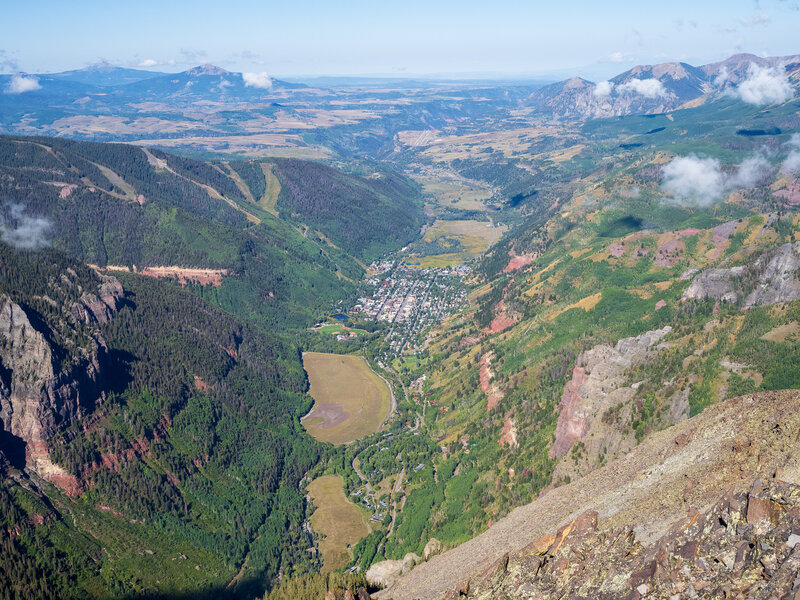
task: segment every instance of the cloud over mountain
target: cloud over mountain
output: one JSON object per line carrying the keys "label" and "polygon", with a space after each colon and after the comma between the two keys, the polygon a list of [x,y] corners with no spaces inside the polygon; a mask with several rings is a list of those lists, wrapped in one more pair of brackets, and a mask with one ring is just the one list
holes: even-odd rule
{"label": "cloud over mountain", "polygon": [[5,90],[6,93],[15,94],[19,94],[40,89],[41,87],[36,77],[26,75],[21,73],[17,73],[12,76]]}
{"label": "cloud over mountain", "polygon": [[597,83],[593,91],[594,96],[598,97],[602,97],[609,96],[613,90],[614,84],[609,81],[602,81]]}
{"label": "cloud over mountain", "polygon": [[747,78],[730,93],[747,103],[757,105],[764,105],[784,102],[794,97],[794,90],[783,73],[779,69],[771,67],[761,67],[753,63],[749,66]]}
{"label": "cloud over mountain", "polygon": [[25,207],[20,204],[9,204],[7,216],[0,215],[0,240],[18,249],[39,249],[50,245],[46,235],[52,226],[51,220],[40,217],[33,217],[24,214]]}
{"label": "cloud over mountain", "polygon": [[241,73],[246,87],[251,87],[263,89],[270,89],[272,86],[272,80],[269,75],[265,72],[256,73],[252,72]]}
{"label": "cloud over mountain", "polygon": [[678,203],[702,206],[707,206],[720,198],[724,189],[724,180],[719,161],[711,158],[700,158],[694,155],[684,157],[677,157],[662,168],[663,178],[661,186],[662,190]]}
{"label": "cloud over mountain", "polygon": [[800,176],[800,134],[794,134],[787,144],[787,146],[791,149],[787,157],[782,164],[782,171],[795,174]]}
{"label": "cloud over mountain", "polygon": [[763,183],[766,178],[774,173],[774,167],[762,155],[755,155],[748,158],[743,161],[734,175],[727,182],[726,187],[737,188],[752,188]]}
{"label": "cloud over mountain", "polygon": [[656,79],[642,79],[634,78],[616,87],[619,92],[630,92],[639,94],[647,98],[654,98],[666,95],[666,90],[661,82]]}
{"label": "cloud over mountain", "polygon": [[[765,157],[755,154],[743,161],[735,172],[729,175],[723,171],[718,160],[711,158],[701,158],[695,155],[675,158],[662,168],[663,177],[661,185],[662,191],[673,201],[683,205],[705,207],[722,198],[723,194],[730,190],[738,188],[752,188],[763,184],[774,172],[774,168]],[[800,162],[800,153],[798,153],[798,162]]]}

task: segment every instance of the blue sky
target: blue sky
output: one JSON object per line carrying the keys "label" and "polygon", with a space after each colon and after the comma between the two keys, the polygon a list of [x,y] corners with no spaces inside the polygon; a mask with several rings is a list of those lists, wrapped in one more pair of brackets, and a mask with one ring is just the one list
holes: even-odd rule
{"label": "blue sky", "polygon": [[207,61],[237,71],[265,71],[274,76],[325,74],[441,75],[476,74],[518,75],[579,74],[595,78],[607,77],[635,64],[680,60],[700,65],[740,52],[770,55],[800,54],[800,0],[674,0],[658,3],[637,1],[551,2],[496,0],[317,1],[313,0],[256,1],[250,0],[144,0],[122,3],[111,0],[5,1],[0,24],[0,72],[51,72],[89,65],[103,59],[122,66],[146,66],[155,70],[178,71]]}

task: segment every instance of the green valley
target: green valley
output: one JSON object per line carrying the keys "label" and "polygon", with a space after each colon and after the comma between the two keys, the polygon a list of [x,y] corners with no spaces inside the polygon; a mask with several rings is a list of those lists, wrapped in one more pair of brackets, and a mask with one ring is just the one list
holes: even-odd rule
{"label": "green valley", "polygon": [[[574,514],[569,495],[602,478],[614,498],[613,467],[627,464],[625,489],[658,489],[667,454],[698,451],[709,432],[690,429],[751,402],[788,410],[800,387],[800,99],[800,60],[740,56],[700,67],[677,62],[638,68],[597,84],[578,77],[549,85],[512,81],[358,81],[324,89],[206,65],[168,76],[143,77],[114,86],[42,77],[41,95],[60,82],[60,105],[31,94],[30,107],[9,90],[0,101],[0,163],[0,526],[0,598],[346,598],[373,593],[379,598],[470,597],[470,577],[488,589],[513,589],[509,560],[532,560],[530,585],[564,585],[561,541],[603,527],[612,514]],[[681,497],[707,500],[680,510],[734,511],[742,493],[762,512],[708,521],[709,547],[735,544],[748,558],[686,550],[684,571],[757,562],[753,548],[772,553],[753,585],[767,591],[797,559],[778,523],[794,517],[765,502],[800,482],[789,462],[779,471],[738,474],[719,510],[708,507],[724,495],[688,479]],[[562,518],[505,563],[480,541],[503,535],[535,503]],[[753,77],[751,60],[794,92],[779,102],[747,102],[741,94]],[[637,598],[647,596],[659,570],[677,565],[657,556],[626,581]],[[649,523],[616,535],[628,562],[646,550]],[[436,581],[435,570],[461,575],[455,556],[499,574],[489,587],[477,571],[464,572],[465,581]],[[730,443],[736,464],[749,465],[751,450],[770,443],[739,436]],[[769,430],[776,449],[789,445],[778,421]],[[642,475],[628,463],[640,454],[650,461]],[[591,543],[614,545],[602,532]]]}

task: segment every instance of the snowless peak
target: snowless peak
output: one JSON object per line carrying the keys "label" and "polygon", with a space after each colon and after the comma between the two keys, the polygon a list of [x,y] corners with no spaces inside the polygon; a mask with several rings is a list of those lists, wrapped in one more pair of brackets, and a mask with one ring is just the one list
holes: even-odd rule
{"label": "snowless peak", "polygon": [[187,71],[187,74],[194,76],[204,76],[208,75],[215,76],[229,75],[230,73],[226,70],[211,64],[204,64],[197,67],[191,69]]}
{"label": "snowless peak", "polygon": [[91,71],[100,72],[109,72],[118,68],[105,60],[101,60],[93,64],[83,68],[82,71],[93,72]]}
{"label": "snowless peak", "polygon": [[589,85],[587,81],[579,77],[573,77],[567,81],[564,85],[564,89],[578,89],[586,87]]}

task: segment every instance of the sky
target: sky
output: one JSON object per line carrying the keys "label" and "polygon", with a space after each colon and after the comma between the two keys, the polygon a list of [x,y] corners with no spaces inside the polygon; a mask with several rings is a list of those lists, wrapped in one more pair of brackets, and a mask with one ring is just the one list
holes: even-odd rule
{"label": "sky", "polygon": [[578,74],[596,79],[612,76],[631,66],[677,60],[697,65],[723,59],[739,51],[769,56],[800,54],[800,0],[673,0],[657,3],[623,0],[542,2],[535,0],[346,0],[342,1],[272,0],[173,0],[122,2],[103,0],[0,0],[0,72],[54,72],[83,67],[104,60],[116,65],[174,72],[209,62],[233,71],[266,72],[273,76],[345,75],[436,76],[541,76]]}

